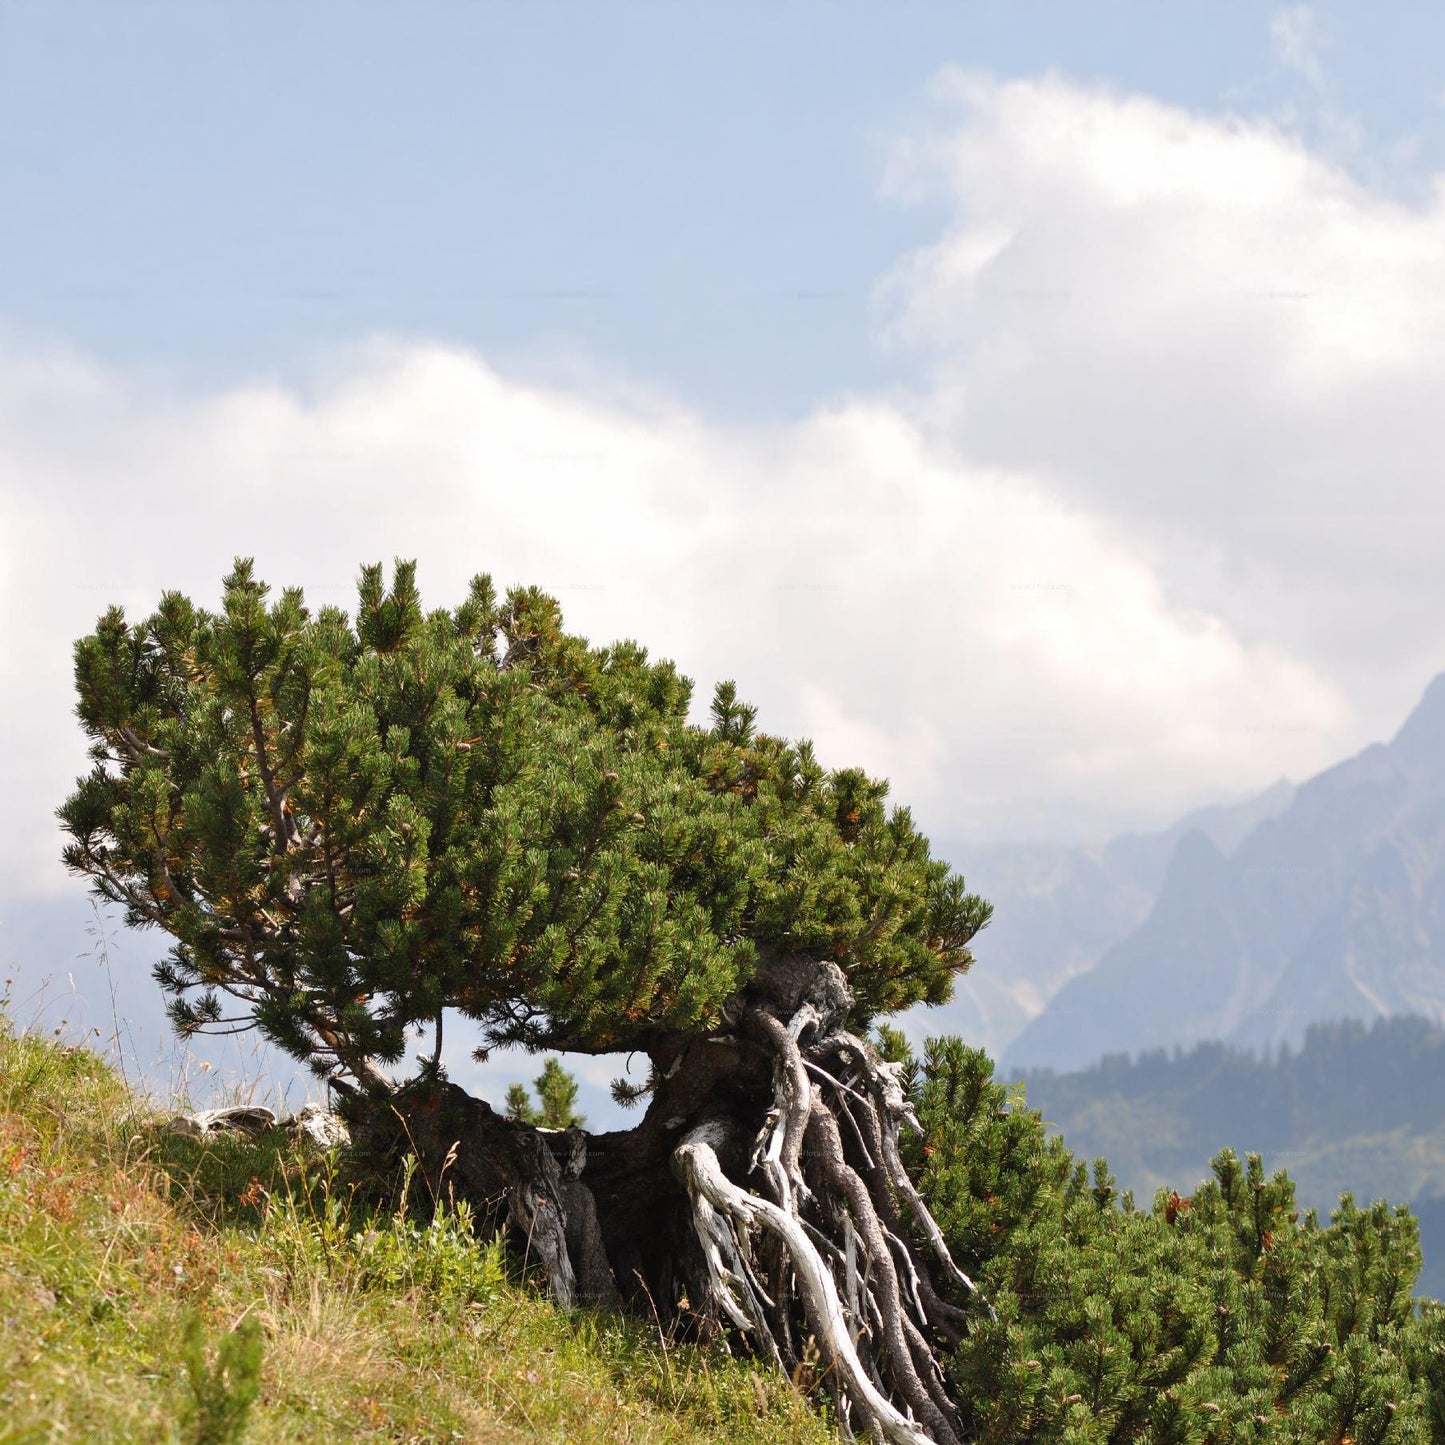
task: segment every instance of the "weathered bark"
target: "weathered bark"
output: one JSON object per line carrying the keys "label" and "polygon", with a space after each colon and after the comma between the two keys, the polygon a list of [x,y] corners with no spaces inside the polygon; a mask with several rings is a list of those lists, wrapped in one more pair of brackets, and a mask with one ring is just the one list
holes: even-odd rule
{"label": "weathered bark", "polygon": [[580,1130],[546,1131],[513,1122],[451,1083],[420,1083],[384,1101],[371,1100],[362,1126],[369,1146],[388,1153],[413,1152],[418,1159],[423,1185],[435,1204],[466,1199],[484,1224],[506,1223],[519,1253],[544,1267],[552,1295],[567,1308],[580,1301],[613,1307],[622,1303],[606,1261],[595,1203],[581,1177],[587,1157],[586,1139]]}
{"label": "weathered bark", "polygon": [[951,1258],[941,1232],[903,1168],[897,1141],[901,1126],[918,1128],[894,1068],[845,1027],[852,1000],[844,975],[834,964],[796,958],[768,960],[746,992],[730,1003],[721,1028],[705,1037],[658,1039],[650,1054],[658,1082],[643,1120],[632,1130],[595,1135],[537,1130],[511,1122],[448,1082],[421,1085],[386,1100],[437,1199],[467,1198],[484,1221],[507,1223],[513,1246],[543,1267],[559,1303],[632,1304],[670,1325],[705,1334],[731,1327],[760,1354],[792,1373],[815,1349],[844,1424],[898,1445],[957,1445],[961,1433],[936,1352],[962,1338],[977,1291]]}

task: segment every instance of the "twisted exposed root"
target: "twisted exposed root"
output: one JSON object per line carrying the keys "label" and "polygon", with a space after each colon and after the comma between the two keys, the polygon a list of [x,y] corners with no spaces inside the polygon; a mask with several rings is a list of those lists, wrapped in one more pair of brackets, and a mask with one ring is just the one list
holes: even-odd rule
{"label": "twisted exposed root", "polygon": [[[797,1038],[808,1018],[795,1030],[762,1010],[753,1010],[747,1017],[748,1026],[772,1049],[775,1057],[775,1107],[770,1117],[771,1125],[760,1134],[758,1159],[771,1179],[779,1205],[788,1210],[796,1193],[801,1204],[811,1197],[800,1168],[800,1156],[811,1107],[811,1088]],[[805,1014],[817,1018],[811,1006],[805,1005],[794,1019]]]}
{"label": "twisted exposed root", "polygon": [[898,1410],[874,1383],[858,1354],[833,1276],[796,1216],[773,1203],[743,1190],[726,1178],[717,1159],[718,1130],[727,1126],[705,1124],[692,1131],[674,1153],[675,1168],[694,1201],[701,1199],[732,1222],[734,1230],[747,1231],[757,1224],[780,1238],[795,1272],[797,1292],[810,1326],[838,1376],[850,1404],[868,1426],[894,1445],[931,1445],[930,1437]]}
{"label": "twisted exposed root", "polygon": [[953,1445],[957,1440],[946,1399],[941,1407],[916,1371],[896,1268],[886,1236],[863,1179],[843,1160],[842,1144],[834,1118],[819,1101],[811,1115],[809,1127],[823,1179],[846,1201],[849,1237],[855,1229],[863,1242],[869,1265],[869,1297],[879,1313],[888,1373],[909,1409],[925,1424],[938,1445]]}
{"label": "twisted exposed root", "polygon": [[[756,1003],[737,1018],[742,1032],[765,1047],[774,1062],[772,1106],[749,1151],[738,1119],[716,1112],[688,1131],[673,1153],[673,1170],[688,1194],[709,1277],[700,1284],[714,1311],[751,1336],[785,1369],[801,1362],[792,1327],[800,1324],[818,1342],[844,1425],[851,1415],[864,1430],[895,1445],[958,1445],[961,1430],[936,1353],[936,1342],[957,1343],[966,1324],[967,1312],[936,1289],[924,1255],[941,1264],[947,1283],[977,1297],[976,1286],[952,1259],[941,1231],[905,1171],[897,1145],[900,1126],[917,1127],[895,1069],[862,1040],[841,1030],[840,972],[822,963],[820,987]],[[719,1157],[750,1161],[755,1191],[727,1177]],[[754,1232],[773,1243],[765,1270],[751,1248]]]}
{"label": "twisted exposed root", "polygon": [[[921,1133],[921,1129],[903,1092],[896,1067],[881,1060],[870,1046],[852,1035],[842,1034],[836,1036],[843,1052],[855,1061],[870,1085],[875,1105],[887,1123],[877,1131],[875,1136],[888,1183],[908,1205],[915,1222],[928,1242],[935,1257],[952,1279],[974,1296],[979,1294],[976,1284],[954,1261],[941,1232],[903,1164],[898,1146],[898,1125],[905,1122]],[[990,1316],[995,1317],[992,1307],[988,1306]]]}

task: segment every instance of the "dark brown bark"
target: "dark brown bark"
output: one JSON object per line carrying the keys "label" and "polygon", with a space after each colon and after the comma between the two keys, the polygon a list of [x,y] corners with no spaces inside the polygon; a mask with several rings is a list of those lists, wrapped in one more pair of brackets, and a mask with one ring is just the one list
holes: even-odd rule
{"label": "dark brown bark", "polygon": [[[650,1052],[657,1084],[637,1128],[595,1135],[538,1130],[512,1122],[450,1083],[432,1081],[367,1106],[394,1115],[393,1144],[416,1152],[434,1199],[467,1199],[485,1224],[507,1224],[512,1247],[543,1267],[559,1302],[634,1307],[703,1334],[731,1327],[765,1358],[794,1371],[815,1340],[843,1418],[897,1445],[957,1445],[958,1425],[936,1354],[939,1342],[956,1343],[967,1326],[972,1285],[958,1270],[898,1159],[897,1133],[912,1118],[894,1073],[866,1042],[845,1031],[852,996],[837,966],[797,958],[767,960],[754,983],[726,1009],[722,1026],[706,1037],[659,1038]],[[936,1280],[928,1256],[944,1267]]]}

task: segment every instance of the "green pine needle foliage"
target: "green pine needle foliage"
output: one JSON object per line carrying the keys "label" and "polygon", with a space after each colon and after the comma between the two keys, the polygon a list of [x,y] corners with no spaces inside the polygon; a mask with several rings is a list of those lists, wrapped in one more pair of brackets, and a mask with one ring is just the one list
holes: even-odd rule
{"label": "green pine needle foliage", "polygon": [[539,1125],[551,1129],[581,1128],[585,1123],[585,1118],[577,1110],[576,1105],[579,1088],[577,1081],[555,1058],[547,1058],[541,1073],[533,1083],[539,1102]]}
{"label": "green pine needle foliage", "polygon": [[505,1112],[507,1117],[516,1123],[535,1126],[538,1122],[537,1111],[524,1084],[514,1082],[508,1086],[505,1097]]}
{"label": "green pine needle foliage", "polygon": [[532,1083],[538,1102],[533,1104],[525,1086],[519,1083],[509,1085],[505,1098],[505,1113],[515,1122],[556,1130],[584,1127],[586,1120],[575,1108],[580,1085],[556,1057],[545,1059],[542,1071]]}
{"label": "green pine needle foliage", "polygon": [[1212,1179],[1186,1198],[1162,1190],[1147,1210],[1117,1190],[1103,1160],[1088,1166],[1046,1135],[1039,1115],[993,1079],[990,1060],[956,1040],[930,1041],[921,1063],[918,1111],[928,1142],[910,1145],[922,1189],[956,1258],[995,1307],[996,1319],[978,1318],[947,1364],[971,1437],[987,1445],[1143,1441],[1169,1444],[1422,1445],[1445,1440],[1445,1312],[1412,1301],[1411,1288],[1420,1263],[1416,1225],[1407,1210],[1343,1199],[1327,1224],[1294,1208],[1293,1185],[1283,1172],[1266,1179],[1257,1156],[1217,1155]]}
{"label": "green pine needle foliage", "polygon": [[160,925],[177,941],[158,973],[181,1031],[258,1025],[272,1041],[324,1071],[338,1060],[402,1057],[408,1028],[455,1007],[482,1024],[490,1043],[595,1051],[645,1048],[651,1039],[710,1027],[765,948],[832,958],[847,970],[858,996],[858,1023],[917,1001],[944,1001],[989,910],[929,849],[906,809],[886,807],[886,784],[855,770],[825,771],[810,748],[761,733],[730,682],[717,688],[710,727],[687,722],[691,683],[632,641],[599,648],[564,630],[557,602],[533,587],[498,596],[484,575],[455,610],[422,610],[413,563],[397,563],[388,590],[380,565],[363,568],[355,619],[332,607],[311,610],[297,588],[275,597],[240,559],[215,613],[168,592],[153,615],[135,623],[113,607],[75,648],[79,718],[92,743],[93,767],[61,809],[68,864],[138,925]]}

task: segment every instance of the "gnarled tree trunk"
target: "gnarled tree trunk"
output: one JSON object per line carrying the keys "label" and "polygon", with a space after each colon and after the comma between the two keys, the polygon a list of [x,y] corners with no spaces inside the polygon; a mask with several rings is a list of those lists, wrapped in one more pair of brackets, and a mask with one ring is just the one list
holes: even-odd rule
{"label": "gnarled tree trunk", "polygon": [[594,1135],[517,1125],[450,1083],[417,1087],[379,1106],[394,1115],[437,1197],[466,1197],[489,1219],[507,1218],[515,1246],[544,1267],[560,1303],[631,1304],[704,1332],[730,1326],[785,1370],[814,1358],[845,1426],[903,1445],[956,1445],[960,1428],[938,1361],[939,1348],[959,1340],[977,1297],[904,1169],[897,1144],[901,1127],[918,1127],[893,1066],[845,1027],[853,996],[837,965],[805,959],[770,959],[710,1035],[658,1040],[651,1054],[657,1083],[644,1119],[632,1130]]}

